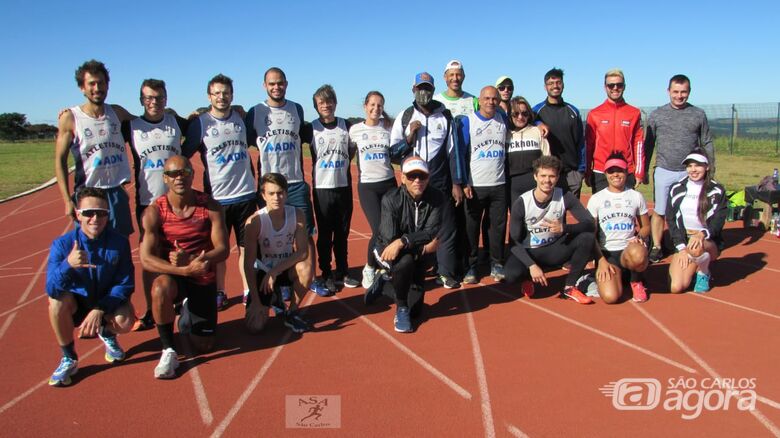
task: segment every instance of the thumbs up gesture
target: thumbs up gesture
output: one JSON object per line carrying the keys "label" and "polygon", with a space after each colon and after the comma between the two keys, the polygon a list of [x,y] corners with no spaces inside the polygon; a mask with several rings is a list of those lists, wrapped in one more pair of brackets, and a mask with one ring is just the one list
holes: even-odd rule
{"label": "thumbs up gesture", "polygon": [[189,253],[187,252],[179,245],[177,239],[174,243],[174,251],[169,251],[169,259],[170,263],[174,266],[181,267],[186,266],[190,263],[191,257]]}
{"label": "thumbs up gesture", "polygon": [[200,254],[196,257],[190,261],[187,267],[187,271],[189,276],[201,276],[207,274],[210,266],[209,261],[205,256],[205,250],[202,250]]}
{"label": "thumbs up gesture", "polygon": [[96,266],[88,262],[88,257],[87,253],[79,248],[77,239],[76,241],[75,239],[72,249],[67,258],[69,265],[73,268],[95,268]]}

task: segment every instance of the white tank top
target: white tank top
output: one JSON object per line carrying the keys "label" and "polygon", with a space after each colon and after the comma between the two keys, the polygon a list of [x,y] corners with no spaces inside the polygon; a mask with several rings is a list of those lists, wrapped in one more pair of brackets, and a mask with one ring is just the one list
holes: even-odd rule
{"label": "white tank top", "polygon": [[284,213],[285,217],[284,224],[279,230],[274,229],[272,221],[268,213],[267,207],[262,208],[256,213],[260,220],[260,232],[258,236],[259,253],[256,265],[261,269],[267,272],[282,261],[292,256],[294,250],[294,246],[296,226],[296,208],[287,204],[284,208]]}
{"label": "white tank top", "polygon": [[204,113],[199,116],[201,127],[201,134],[202,142],[205,148],[202,155],[205,160],[207,177],[210,185],[212,197],[218,201],[227,201],[247,195],[255,192],[255,185],[251,159],[249,153],[246,138],[246,129],[243,121],[236,112],[232,111],[230,116],[222,120],[215,117],[208,113]]}
{"label": "white tank top", "polygon": [[351,144],[356,148],[357,162],[359,173],[359,178],[361,183],[369,183],[385,181],[394,178],[394,174],[389,153],[390,149],[390,131],[383,126],[385,120],[380,120],[379,124],[375,126],[369,126],[362,122],[351,127],[349,133]]}
{"label": "white tank top", "polygon": [[314,188],[337,188],[350,186],[348,176],[350,163],[349,154],[349,136],[344,119],[337,117],[337,125],[332,129],[326,129],[318,119],[312,122],[313,136],[313,148],[315,152],[315,159],[312,177]]}
{"label": "white tank top", "polygon": [[484,120],[475,112],[468,115],[470,141],[469,150],[470,167],[469,182],[473,187],[494,187],[505,183],[505,157],[506,125],[497,112],[492,119]]}
{"label": "white tank top", "polygon": [[75,163],[75,189],[85,186],[107,189],[117,187],[130,180],[130,168],[125,150],[125,143],[121,133],[121,126],[118,118],[110,105],[104,104],[104,115],[96,119],[89,116],[81,110],[79,106],[69,108],[74,118],[74,137],[70,147]]}
{"label": "white tank top", "polygon": [[302,122],[299,116],[297,105],[293,102],[288,100],[283,106],[278,108],[268,106],[266,102],[262,102],[254,107],[254,115],[253,126],[257,133],[256,143],[259,150],[259,168],[263,174],[270,172],[282,173],[290,184],[304,181],[302,166],[301,140],[299,135]]}
{"label": "white tank top", "polygon": [[167,192],[167,187],[163,181],[162,174],[165,163],[170,157],[181,154],[181,142],[182,134],[174,115],[166,113],[161,121],[157,123],[151,123],[139,117],[130,122],[130,142],[133,154],[136,158],[135,168],[137,201],[138,205],[150,206],[154,199]]}
{"label": "white tank top", "polygon": [[530,190],[521,195],[524,204],[525,212],[525,221],[528,232],[523,242],[523,246],[527,248],[536,248],[545,246],[553,243],[561,237],[563,233],[552,233],[549,228],[542,225],[543,221],[551,222],[557,220],[563,222],[566,210],[563,200],[563,194],[562,189],[556,187],[551,200],[544,209],[538,207],[533,195],[534,190]]}
{"label": "white tank top", "polygon": [[686,193],[680,205],[680,210],[682,214],[683,223],[687,231],[696,231],[707,230],[706,225],[702,223],[698,215],[699,199],[703,182],[703,181],[696,182],[689,180],[686,184]]}

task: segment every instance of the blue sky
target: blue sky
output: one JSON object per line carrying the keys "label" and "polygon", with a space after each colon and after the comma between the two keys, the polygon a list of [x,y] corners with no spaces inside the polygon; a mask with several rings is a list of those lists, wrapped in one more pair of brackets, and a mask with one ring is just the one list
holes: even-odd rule
{"label": "blue sky", "polygon": [[58,109],[84,101],[72,75],[77,66],[91,57],[105,62],[112,74],[108,102],[121,104],[134,113],[142,112],[137,93],[142,80],[151,76],[168,82],[169,105],[182,114],[207,104],[205,86],[211,76],[221,72],[235,79],[235,102],[248,108],[265,98],[261,76],[270,65],[284,68],[289,79],[288,98],[303,103],[308,121],[316,116],[310,101],[313,91],[328,82],[338,91],[340,116],[363,116],[362,101],[368,90],[379,89],[386,97],[386,110],[394,116],[411,102],[411,84],[415,73],[425,70],[435,76],[437,91],[443,91],[442,70],[451,58],[462,60],[467,74],[463,89],[475,93],[501,75],[513,77],[516,91],[534,103],[544,99],[543,74],[554,65],[565,69],[565,99],[581,108],[590,108],[604,101],[603,73],[616,66],[626,72],[628,102],[640,107],[667,103],[666,86],[670,76],[681,72],[692,78],[692,104],[776,102],[780,99],[780,25],[780,1],[705,2],[665,1],[643,2],[548,1],[352,2],[265,2],[257,1],[207,2],[200,1],[66,2],[5,0],[0,7],[3,24],[0,28],[4,59],[0,77],[5,85],[0,111],[26,113],[30,122],[55,123]]}

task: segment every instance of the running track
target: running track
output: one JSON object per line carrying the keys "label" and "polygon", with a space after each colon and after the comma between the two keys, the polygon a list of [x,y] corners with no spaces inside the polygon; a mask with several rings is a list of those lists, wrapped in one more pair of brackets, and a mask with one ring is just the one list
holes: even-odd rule
{"label": "running track", "polygon": [[[554,273],[553,286],[533,299],[519,298],[518,288],[496,284],[486,276],[481,284],[450,291],[430,284],[423,320],[414,334],[396,334],[392,328],[394,307],[384,298],[369,308],[362,304],[362,288],[348,289],[329,299],[309,295],[306,313],[316,325],[316,331],[295,336],[273,319],[262,334],[250,337],[242,328],[243,308],[237,295],[240,287],[234,252],[228,263],[229,308],[219,314],[219,339],[215,353],[185,360],[175,381],[158,381],[151,376],[161,350],[155,329],[119,337],[129,356],[121,365],[106,365],[100,340],[76,340],[81,369],[69,388],[51,388],[45,383],[61,356],[47,319],[43,287],[50,240],[69,229],[55,186],[0,205],[0,368],[0,429],[4,436],[149,436],[278,436],[285,435],[328,436],[780,436],[780,380],[776,376],[780,360],[780,239],[730,224],[725,232],[727,248],[714,266],[715,287],[708,295],[663,293],[667,262],[649,268],[650,301],[639,306],[629,300],[620,304],[583,306],[556,298],[553,290],[562,287],[563,271]],[[663,409],[668,379],[691,378],[700,384],[714,378],[754,379],[758,401],[753,411],[739,411],[733,399],[727,409],[705,410],[694,420],[681,419],[682,412]],[[652,410],[619,410],[598,389],[624,378],[656,378],[662,383],[661,404]],[[292,395],[340,395],[340,408],[332,396],[322,412],[329,419],[340,413],[341,428],[323,428],[313,431],[286,427],[285,416],[300,418],[308,412],[295,405],[286,411],[285,398]],[[356,277],[363,264],[369,228],[359,206],[356,193],[349,258]],[[144,308],[139,268],[133,300],[137,309]],[[134,261],[138,262],[136,234],[132,235]],[[187,352],[177,334],[180,356]]]}

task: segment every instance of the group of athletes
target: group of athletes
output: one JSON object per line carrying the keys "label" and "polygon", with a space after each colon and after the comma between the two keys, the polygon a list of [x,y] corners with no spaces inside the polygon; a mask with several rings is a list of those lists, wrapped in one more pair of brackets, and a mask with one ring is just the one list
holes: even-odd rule
{"label": "group of athletes", "polygon": [[[563,71],[554,67],[543,76],[547,99],[535,106],[514,93],[513,80],[505,75],[473,96],[462,89],[466,71],[457,59],[443,69],[447,90],[435,94],[434,78],[426,72],[414,76],[413,103],[393,120],[384,112],[384,95],[371,90],[364,99],[365,120],[355,124],[336,116],[337,94],[329,84],[316,89],[312,99],[318,118],[307,124],[302,105],[286,99],[287,79],[281,68],[268,68],[262,80],[268,98],[247,110],[233,106],[233,81],[220,73],[207,83],[208,110],[182,118],[168,108],[165,82],[147,78],[139,88],[143,115],[136,117],[120,106],[106,104],[110,76],[103,63],[93,60],[80,65],[75,76],[86,102],[61,112],[55,155],[56,174],[66,213],[78,226],[53,242],[47,272],[50,320],[63,356],[49,383],[54,386],[68,385],[79,366],[72,332],[103,339],[107,362],[123,361],[125,354],[116,339],[118,333],[157,327],[162,346],[161,358],[154,371],[155,378],[175,378],[179,359],[174,347],[173,325],[178,312],[178,328],[200,352],[213,348],[219,310],[226,306],[225,269],[231,231],[235,234],[248,330],[261,331],[272,309],[296,334],[313,328],[298,310],[308,290],[326,297],[345,287],[364,286],[367,305],[390,283],[396,302],[395,331],[411,333],[410,302],[422,303],[422,259],[446,289],[479,282],[481,238],[493,280],[519,284],[523,295],[533,297],[535,285],[548,286],[547,269],[568,268],[561,296],[588,305],[597,295],[606,303],[619,303],[626,283],[636,303],[648,300],[642,272],[663,257],[662,237],[667,223],[674,252],[669,268],[670,292],[710,290],[709,263],[718,256],[726,213],[724,188],[713,180],[714,154],[705,113],[687,102],[691,81],[681,74],[669,80],[670,103],[651,113],[644,133],[639,110],[624,101],[625,77],[619,69],[606,72],[603,86],[608,98],[582,121],[578,109],[563,99]],[[353,205],[351,161],[357,159],[359,202],[372,232],[360,281],[350,274],[347,253]],[[137,318],[129,297],[135,286],[128,236],[133,232],[129,198],[123,185],[135,181],[135,200],[146,311]],[[635,185],[647,183],[647,168],[653,151],[657,151],[654,186],[655,210],[652,215]],[[194,190],[191,158],[198,153],[204,166],[203,191]],[[303,143],[310,145],[313,189],[304,179]],[[594,189],[586,207],[579,202],[582,181]],[[75,160],[74,191],[70,190],[67,165],[69,152]],[[258,147],[257,173],[247,148]],[[401,186],[397,184],[393,164],[401,164]],[[595,275],[584,274],[589,261],[595,261]],[[506,252],[506,227],[511,238]],[[321,276],[316,276],[315,253]]]}

